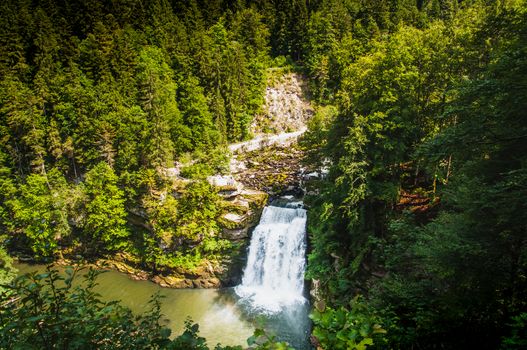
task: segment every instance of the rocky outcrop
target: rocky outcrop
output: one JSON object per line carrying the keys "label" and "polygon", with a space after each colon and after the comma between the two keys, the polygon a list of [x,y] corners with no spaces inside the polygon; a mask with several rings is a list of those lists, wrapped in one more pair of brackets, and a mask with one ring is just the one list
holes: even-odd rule
{"label": "rocky outcrop", "polygon": [[304,126],[300,130],[288,133],[283,133],[275,135],[265,135],[259,136],[251,140],[229,145],[229,149],[233,154],[244,152],[250,152],[258,150],[272,146],[286,147],[296,142],[299,137],[307,130]]}
{"label": "rocky outcrop", "polygon": [[307,84],[305,79],[299,74],[284,71],[279,68],[269,70],[265,103],[263,107],[263,113],[255,117],[251,130],[256,137],[252,140],[228,146],[233,155],[230,165],[230,169],[234,179],[241,183],[247,188],[251,188],[268,193],[272,196],[282,194],[291,194],[297,196],[304,194],[300,185],[304,172],[301,161],[304,155],[297,145],[298,138],[305,132],[308,119],[313,115],[313,110],[307,98]]}
{"label": "rocky outcrop", "polygon": [[301,160],[303,156],[302,150],[295,144],[284,146],[275,146],[267,147],[257,151],[237,155],[237,161],[244,164],[233,171],[234,178],[245,186],[251,188],[270,194],[272,196],[280,194],[291,194],[297,196],[302,196],[302,191],[300,184],[304,173],[304,169]]}
{"label": "rocky outcrop", "polygon": [[307,92],[307,81],[300,75],[296,73],[285,73],[278,68],[268,70],[268,76],[265,100],[262,114],[256,116],[251,127],[251,131],[256,135],[273,133],[271,134],[287,133],[299,130],[305,127],[307,121],[313,114],[313,110],[309,102],[306,98]]}
{"label": "rocky outcrop", "polygon": [[177,288],[193,288],[194,286],[192,282],[194,281],[184,278],[180,278],[172,276],[155,275],[151,280],[153,282],[158,284],[162,287]]}
{"label": "rocky outcrop", "polygon": [[[234,254],[221,263],[212,263],[208,261],[204,261],[201,265],[191,270],[187,270],[178,268],[169,270],[165,269],[156,273],[148,272],[136,267],[138,264],[131,255],[120,253],[110,259],[98,259],[92,266],[101,270],[109,269],[118,271],[127,274],[131,279],[138,280],[149,280],[163,287],[174,288],[217,288],[229,286],[236,284],[240,278],[243,265],[238,264],[241,262],[238,255]],[[65,259],[57,263],[61,265],[76,265],[73,261]],[[235,263],[235,268],[232,268],[228,265]],[[241,245],[245,249],[245,246]]]}
{"label": "rocky outcrop", "polygon": [[220,237],[233,241],[248,239],[250,230],[257,225],[262,211],[267,202],[268,198],[267,193],[261,191],[245,189],[240,182],[235,181],[238,192],[236,196],[224,198],[223,204],[223,214],[218,218],[218,223],[222,230]]}

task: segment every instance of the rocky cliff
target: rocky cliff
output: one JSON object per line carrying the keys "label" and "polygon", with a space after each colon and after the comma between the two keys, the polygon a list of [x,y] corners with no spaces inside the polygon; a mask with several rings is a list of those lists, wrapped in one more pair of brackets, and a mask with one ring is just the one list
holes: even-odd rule
{"label": "rocky cliff", "polygon": [[270,68],[267,74],[268,78],[265,99],[265,103],[262,109],[264,111],[255,117],[251,126],[251,130],[254,135],[288,133],[303,129],[306,125],[306,121],[313,115],[313,110],[308,100],[307,81],[300,74],[289,72],[284,72],[279,68]]}

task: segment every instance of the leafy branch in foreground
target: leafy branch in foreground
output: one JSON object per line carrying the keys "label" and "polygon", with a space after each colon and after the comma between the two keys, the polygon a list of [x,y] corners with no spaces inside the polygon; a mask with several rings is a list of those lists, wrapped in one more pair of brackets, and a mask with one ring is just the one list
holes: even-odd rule
{"label": "leafy branch in foreground", "polygon": [[[185,323],[185,331],[171,340],[171,330],[162,324],[160,308],[161,304],[159,294],[154,295],[149,302],[151,310],[141,315],[134,315],[131,310],[123,306],[117,301],[104,302],[94,289],[97,285],[97,276],[102,272],[92,269],[75,269],[67,267],[63,275],[49,265],[44,273],[32,273],[21,276],[5,287],[9,292],[0,295],[0,349],[142,349],[209,350],[205,338],[198,336],[199,326],[189,319]],[[256,330],[254,336],[247,340],[252,350],[290,350],[286,343],[276,343],[274,337],[267,336],[263,330]],[[241,346],[223,346],[217,345],[214,350],[243,350]]]}
{"label": "leafy branch in foreground", "polygon": [[317,305],[317,308],[310,316],[314,323],[313,336],[315,343],[323,344],[325,349],[331,349],[362,350],[387,343],[383,335],[388,332],[379,324],[380,319],[371,313],[367,305],[360,297],[355,297],[350,303],[350,310],[343,307],[336,309]]}

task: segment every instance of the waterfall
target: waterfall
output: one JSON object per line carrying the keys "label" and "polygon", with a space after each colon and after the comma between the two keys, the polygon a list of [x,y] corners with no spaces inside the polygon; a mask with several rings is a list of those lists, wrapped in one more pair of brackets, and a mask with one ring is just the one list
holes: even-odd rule
{"label": "waterfall", "polygon": [[240,296],[242,300],[248,302],[254,309],[271,314],[282,311],[286,306],[307,302],[303,295],[306,245],[305,239],[306,227],[306,210],[299,208],[288,208],[268,206],[264,208],[259,224],[255,229],[251,239],[247,263],[241,284],[235,288],[236,293]]}

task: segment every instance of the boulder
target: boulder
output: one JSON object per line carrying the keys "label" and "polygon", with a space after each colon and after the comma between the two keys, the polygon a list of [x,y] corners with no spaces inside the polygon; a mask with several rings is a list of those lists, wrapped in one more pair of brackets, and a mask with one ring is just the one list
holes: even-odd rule
{"label": "boulder", "polygon": [[224,201],[222,205],[224,212],[229,212],[238,214],[242,215],[246,214],[250,210],[250,206],[248,201],[238,196],[232,200]]}
{"label": "boulder", "polygon": [[243,198],[248,201],[250,208],[254,210],[263,210],[263,208],[267,203],[268,198],[268,194],[266,192],[255,190],[244,189],[240,194],[242,198]]}
{"label": "boulder", "polygon": [[229,213],[224,214],[220,217],[218,221],[220,225],[222,228],[232,230],[241,229],[245,228],[247,224],[247,220],[248,216],[229,212]]}
{"label": "boulder", "polygon": [[243,189],[243,185],[235,180],[232,175],[216,175],[207,177],[207,182],[218,189],[218,194],[224,198],[233,198],[239,195],[240,191]]}

